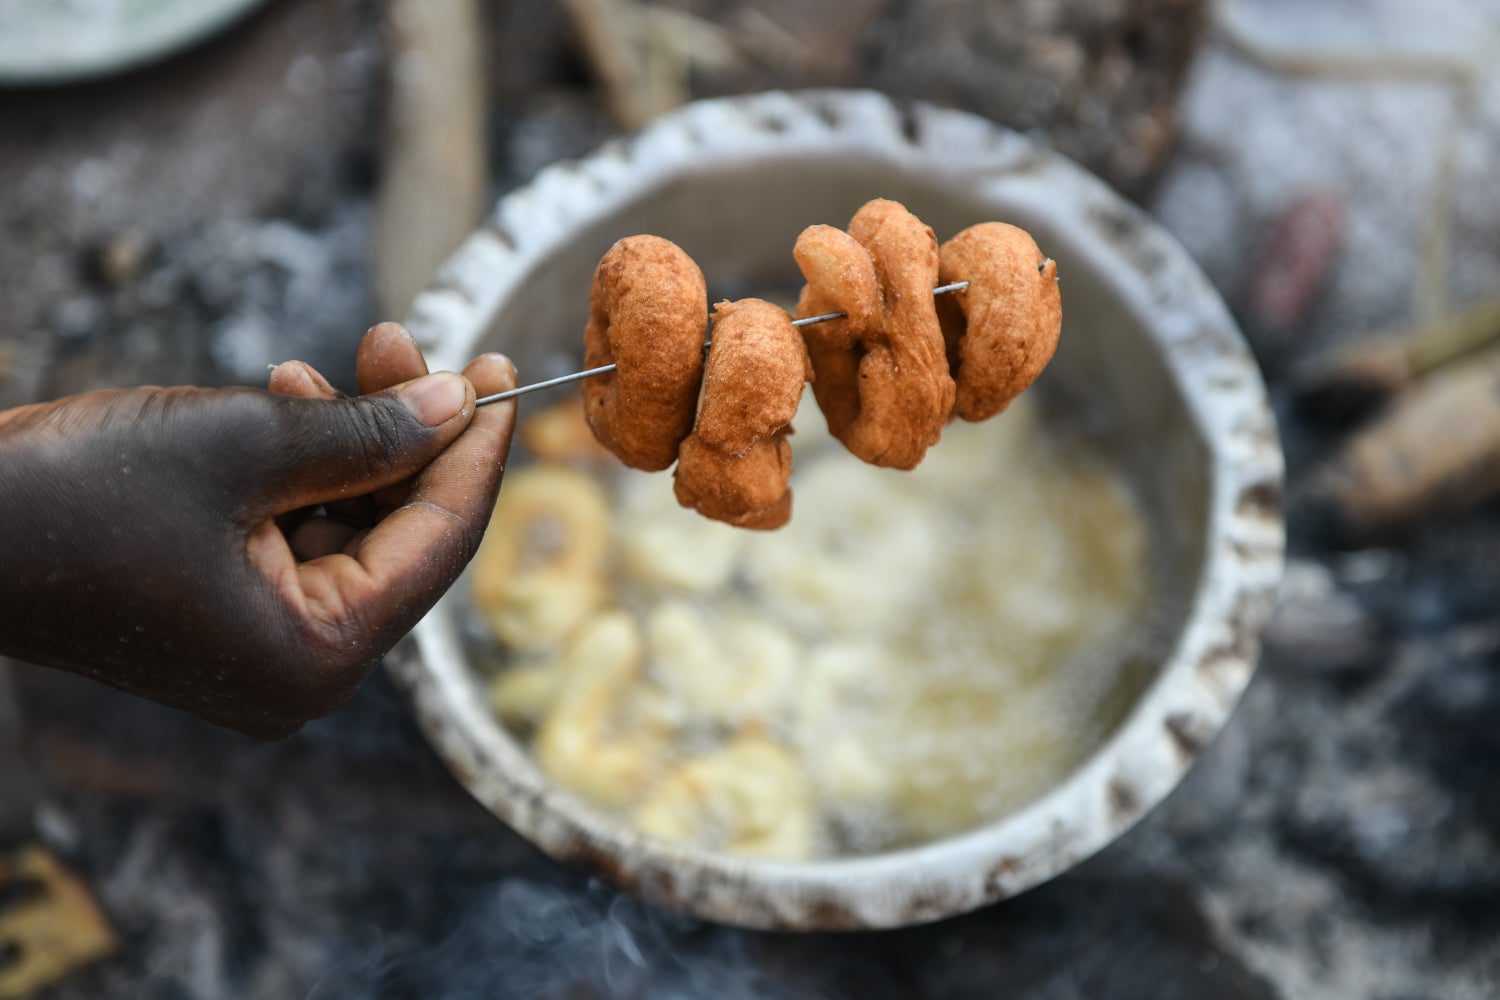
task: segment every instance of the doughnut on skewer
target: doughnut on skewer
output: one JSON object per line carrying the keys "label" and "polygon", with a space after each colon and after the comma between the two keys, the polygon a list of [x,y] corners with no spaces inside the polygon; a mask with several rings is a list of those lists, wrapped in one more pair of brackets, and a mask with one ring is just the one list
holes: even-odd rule
{"label": "doughnut on skewer", "polygon": [[803,335],[816,377],[813,382],[814,395],[833,435],[842,440],[859,415],[858,372],[861,352],[860,339],[874,323],[882,307],[881,293],[872,258],[867,250],[849,234],[826,224],[808,227],[797,240],[792,254],[807,281],[800,294],[795,313],[801,318],[837,313],[842,317],[804,328]]}
{"label": "doughnut on skewer", "polygon": [[849,307],[846,318],[805,332],[816,375],[814,390],[829,422],[829,430],[855,455],[875,465],[908,470],[919,464],[929,446],[936,444],[952,411],[955,384],[948,370],[946,349],[931,290],[938,284],[939,247],[933,231],[897,202],[877,198],[858,209],[846,235],[868,254],[878,298],[871,302],[867,271],[848,241],[834,236],[828,227],[812,227],[799,237],[802,253],[793,252],[809,283],[798,303],[799,316],[820,313],[831,303]]}
{"label": "doughnut on skewer", "polygon": [[583,383],[586,419],[601,443],[629,466],[648,471],[665,470],[675,461],[680,444],[692,430],[696,403],[703,370],[703,337],[707,324],[707,292],[702,272],[686,253],[669,241],[649,234],[620,239],[600,260],[591,286],[590,317],[585,332],[585,366],[591,369],[614,364],[615,369]]}
{"label": "doughnut on skewer", "polygon": [[[1023,230],[1000,223],[974,225],[940,248],[931,229],[895,201],[876,199],[858,209],[847,233],[828,226],[807,227],[793,252],[806,280],[794,320],[761,299],[719,304],[714,318],[724,375],[705,379],[701,343],[706,291],[702,273],[676,245],[655,236],[634,236],[615,243],[596,269],[584,345],[588,370],[478,400],[482,404],[565,382],[599,377],[584,385],[585,418],[600,443],[631,466],[653,472],[678,462],[674,492],[681,504],[735,526],[778,528],[790,515],[790,450],[785,439],[804,381],[811,380],[831,431],[856,456],[874,465],[912,470],[955,416],[976,422],[1001,411],[1034,380],[1054,353],[1061,321],[1055,267]],[[939,303],[938,295],[966,291],[961,301]],[[817,327],[798,337],[796,327]]]}
{"label": "doughnut on skewer", "polygon": [[1061,328],[1061,302],[1056,263],[1044,255],[1028,232],[1005,223],[988,222],[969,227],[941,246],[939,277],[946,282],[961,276],[970,283],[964,291],[939,299],[936,306],[946,344],[948,361],[957,385],[953,414],[973,423],[1000,413],[1041,374],[1055,352]]}
{"label": "doughnut on skewer", "polygon": [[695,429],[680,447],[674,489],[680,503],[714,519],[742,527],[765,530],[781,527],[790,516],[791,494],[787,483],[791,470],[791,449],[786,437],[812,369],[804,342],[785,311],[760,298],[718,303],[713,314],[713,339],[708,355]]}

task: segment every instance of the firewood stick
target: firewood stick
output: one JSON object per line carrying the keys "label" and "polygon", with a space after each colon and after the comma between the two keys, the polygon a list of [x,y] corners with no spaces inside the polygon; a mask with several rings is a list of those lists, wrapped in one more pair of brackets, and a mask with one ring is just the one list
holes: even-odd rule
{"label": "firewood stick", "polygon": [[1294,376],[1295,387],[1301,401],[1326,410],[1355,411],[1371,406],[1406,388],[1414,379],[1500,340],[1500,301],[1488,301],[1458,314],[1415,328],[1342,346],[1313,357],[1301,365]]}
{"label": "firewood stick", "polygon": [[1354,539],[1370,538],[1461,512],[1500,494],[1500,349],[1489,349],[1475,356],[1445,366],[1424,376],[1374,421],[1351,436],[1316,481],[1315,491],[1328,501],[1342,528]]}
{"label": "firewood stick", "polygon": [[691,67],[720,72],[740,63],[742,56],[731,30],[688,12],[631,0],[563,0],[585,59],[593,73],[615,122],[623,129],[635,130],[656,116],[685,102],[689,96],[688,78]]}
{"label": "firewood stick", "polygon": [[620,0],[564,0],[563,6],[568,12],[586,58],[602,89],[611,114],[619,125],[626,129],[637,129],[665,106],[677,103],[676,96],[657,93],[658,80],[652,72],[648,54],[640,38],[634,4]]}
{"label": "firewood stick", "polygon": [[477,0],[387,0],[386,17],[389,45],[389,89],[383,163],[372,237],[377,306],[380,318],[400,318],[436,268],[473,228],[482,214],[487,171],[481,17]]}

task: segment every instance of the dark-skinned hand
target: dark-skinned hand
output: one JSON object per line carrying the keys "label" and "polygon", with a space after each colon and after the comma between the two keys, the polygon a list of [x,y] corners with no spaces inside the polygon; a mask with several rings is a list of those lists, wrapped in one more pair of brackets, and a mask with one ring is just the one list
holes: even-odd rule
{"label": "dark-skinned hand", "polygon": [[514,425],[514,402],[475,408],[475,397],[514,387],[514,368],[501,355],[482,355],[459,374],[431,374],[411,336],[394,323],[367,332],[356,358],[359,397],[343,398],[311,366],[291,361],[274,369],[268,389],[151,388],[96,392],[0,412],[0,655],[69,670],[261,738],[283,737],[348,700],[376,663],[449,588],[475,552],[496,499]]}

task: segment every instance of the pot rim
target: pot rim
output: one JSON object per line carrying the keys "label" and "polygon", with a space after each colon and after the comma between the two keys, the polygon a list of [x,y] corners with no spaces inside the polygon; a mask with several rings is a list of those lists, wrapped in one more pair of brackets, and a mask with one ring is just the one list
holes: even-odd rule
{"label": "pot rim", "polygon": [[459,369],[528,272],[580,229],[685,174],[791,156],[874,156],[896,168],[955,174],[980,193],[991,189],[1057,227],[1087,234],[1080,251],[1157,346],[1209,457],[1207,529],[1201,573],[1174,646],[1116,731],[1057,786],[1021,810],[965,833],[923,845],[867,856],[795,863],[746,858],[650,838],[550,783],[489,712],[459,649],[455,597],[447,595],[387,659],[392,674],[407,692],[427,736],[469,792],[516,830],[556,859],[582,865],[647,898],[715,921],[767,929],[821,930],[894,927],[939,919],[1014,895],[1062,872],[1114,840],[1168,794],[1222,726],[1248,682],[1279,583],[1283,557],[1282,456],[1261,375],[1221,298],[1180,243],[1084,169],[1017,134],[971,114],[854,89],[759,93],[691,103],[576,162],[555,164],[504,198],[416,299],[407,324],[436,367]]}
{"label": "pot rim", "polygon": [[11,86],[42,86],[80,82],[135,68],[198,42],[225,29],[263,4],[265,0],[180,0],[170,3],[139,3],[125,7],[102,25],[108,30],[79,30],[76,17],[52,5],[22,9],[19,24],[7,25],[10,33],[0,37],[0,84]]}

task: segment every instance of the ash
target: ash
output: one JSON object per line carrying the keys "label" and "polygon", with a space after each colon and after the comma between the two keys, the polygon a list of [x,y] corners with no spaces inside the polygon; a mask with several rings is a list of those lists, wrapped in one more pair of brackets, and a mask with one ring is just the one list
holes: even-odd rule
{"label": "ash", "polygon": [[[66,978],[44,998],[842,998],[1476,998],[1500,994],[1500,507],[1424,525],[1381,547],[1342,549],[1294,499],[1291,569],[1259,673],[1233,721],[1168,801],[1097,858],[1018,899],[929,927],[867,935],[772,935],[717,928],[648,907],[546,860],[468,798],[436,760],[388,683],[377,676],[347,708],[280,745],[259,745],[49,670],[0,668],[0,842],[44,841],[90,882],[125,941],[121,955]],[[760,4],[703,0],[681,6],[733,31],[744,59],[692,71],[693,94],[828,82],[873,85],[987,112],[1056,142],[1135,195],[1191,248],[1240,315],[1278,400],[1294,496],[1338,436],[1288,403],[1288,373],[1308,351],[1496,296],[1500,279],[1500,206],[1493,181],[1500,130],[1500,8],[1493,3],[1232,0],[1133,23],[1125,2]],[[115,384],[259,382],[269,363],[302,356],[348,386],[355,343],[372,320],[367,261],[373,180],[379,170],[383,43],[373,2],[273,3],[224,39],[116,81],[0,97],[0,406]],[[489,7],[490,127],[496,194],[610,136],[612,128],[558,4]],[[1264,315],[1250,294],[1287,207],[1308,196],[1337,200],[1343,225],[1337,257],[1301,299]]]}

